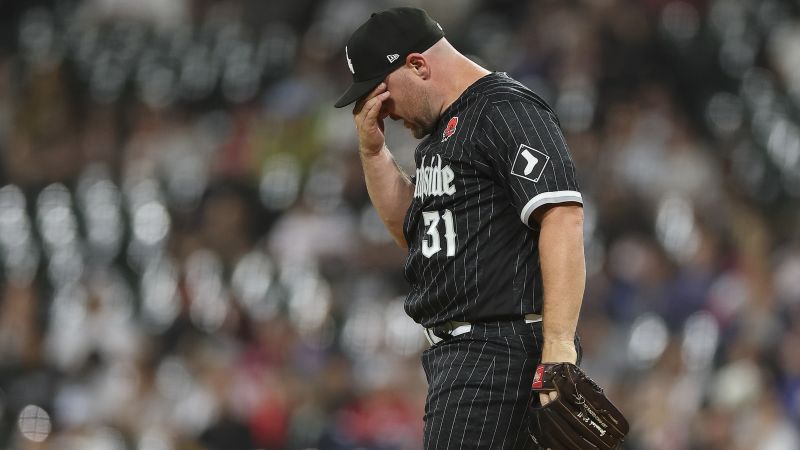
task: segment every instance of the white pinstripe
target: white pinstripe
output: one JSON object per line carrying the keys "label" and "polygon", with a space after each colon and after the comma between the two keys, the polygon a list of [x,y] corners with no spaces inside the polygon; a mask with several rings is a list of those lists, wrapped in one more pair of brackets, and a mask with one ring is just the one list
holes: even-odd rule
{"label": "white pinstripe", "polygon": [[565,161],[561,153],[559,146],[555,141],[552,136],[550,132],[550,128],[542,116],[538,109],[534,109],[542,122],[543,127],[547,132],[550,139],[559,156],[559,159],[562,165],[563,170],[564,174],[564,180],[568,180],[569,178],[566,171],[566,166]]}
{"label": "white pinstripe", "polygon": [[[481,427],[481,431],[478,438],[478,442],[481,442],[481,438],[482,438],[485,427],[488,421],[488,408],[485,412],[483,422]],[[491,373],[490,385],[494,385],[494,370],[492,370]],[[496,364],[496,358],[493,358],[489,367],[494,368]],[[488,403],[491,404],[491,401],[493,392],[490,388],[489,393]]]}
{"label": "white pinstripe", "polygon": [[[518,391],[521,391],[524,385],[525,375],[525,369],[527,365],[529,358],[526,357],[522,364],[523,369],[520,373],[518,384]],[[511,447],[513,448],[517,448],[517,443],[521,435],[522,437],[526,433],[516,433],[516,437],[514,442]],[[524,341],[522,341],[522,336],[517,336],[523,348],[526,348]],[[527,406],[523,411],[524,415],[527,416]],[[525,423],[524,419],[522,423]],[[506,433],[508,435],[508,429]],[[532,366],[530,369],[533,370]]]}
{"label": "white pinstripe", "polygon": [[[501,398],[501,402],[500,409],[497,413],[498,417],[502,417],[503,407],[505,403],[505,399],[508,387],[508,377],[510,369],[511,363],[511,358],[510,347],[507,346],[507,353],[509,362],[507,365],[506,374],[504,378],[503,393]],[[492,444],[494,443],[500,421],[495,421],[495,429],[492,436],[492,440],[490,444],[489,448],[493,448]],[[503,438],[503,444],[505,441],[505,435]]]}
{"label": "white pinstripe", "polygon": [[[467,415],[467,419],[464,423],[464,432],[462,435],[462,440],[460,443],[459,448],[464,448],[464,439],[467,433],[467,427],[469,422],[469,418],[471,414],[475,400],[477,396],[481,389],[476,389],[474,395],[470,404],[470,408]],[[491,364],[490,363],[489,367],[482,378],[479,385],[481,388],[483,385],[487,375],[491,372],[495,365]],[[486,344],[485,342],[484,342],[484,349]],[[480,358],[477,360],[480,361]]]}
{"label": "white pinstripe", "polygon": [[[458,364],[458,369],[455,375],[452,379],[452,381],[447,391],[447,399],[445,399],[445,405],[448,405],[450,397],[453,391],[453,387],[459,376],[463,367],[463,364]],[[455,425],[455,419],[457,416],[458,407],[452,417],[453,421],[451,424],[450,435],[452,437],[452,432]],[[437,448],[442,429],[442,425],[440,425],[436,440]],[[467,347],[466,353],[469,353],[469,349],[472,345],[474,341],[470,341]],[[449,437],[448,439],[448,448],[449,446]]]}
{"label": "white pinstripe", "polygon": [[[444,383],[442,383],[439,393],[433,395],[436,399],[436,403],[433,409],[435,412],[438,407],[441,394],[441,391],[444,390]],[[448,379],[450,371],[452,369],[452,365],[448,365],[448,369],[444,376]],[[435,422],[435,420],[431,423],[431,428],[433,429]],[[439,374],[438,372],[435,380],[439,380]],[[447,353],[448,355],[453,352],[452,351]],[[455,356],[457,356],[459,352],[457,351]],[[436,415],[435,413],[433,416],[435,419]],[[439,426],[441,427],[441,423]]]}
{"label": "white pinstripe", "polygon": [[[478,282],[478,244],[477,242],[480,238],[479,229],[476,229],[475,235],[476,239],[475,248],[475,294],[473,297],[476,303],[480,297],[480,291]],[[467,252],[469,251],[468,242],[472,236],[469,232],[469,226],[470,222],[469,217],[469,212],[467,212],[467,236],[464,242],[464,278],[466,281],[467,275]],[[463,314],[470,301],[469,293],[465,291],[467,295],[466,301],[462,306],[460,312]],[[478,209],[478,223],[480,226],[481,220],[480,215],[481,211],[480,206]],[[464,147],[462,144],[460,157],[463,161],[464,155]],[[478,201],[480,204],[480,189],[478,189]],[[473,116],[468,115],[467,119],[471,118]],[[465,120],[466,123],[471,123],[469,120]],[[465,210],[470,211],[465,206]],[[472,108],[474,113],[475,108]],[[466,186],[466,180],[464,182]],[[473,127],[473,132],[475,128]]]}

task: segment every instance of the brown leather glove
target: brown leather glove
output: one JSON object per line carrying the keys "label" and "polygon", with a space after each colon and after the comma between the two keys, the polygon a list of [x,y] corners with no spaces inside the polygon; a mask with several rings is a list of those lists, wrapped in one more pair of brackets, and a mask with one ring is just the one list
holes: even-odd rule
{"label": "brown leather glove", "polygon": [[[529,414],[529,431],[540,446],[554,450],[572,450],[595,449],[610,450],[617,449],[630,429],[628,423],[623,415],[608,399],[601,388],[575,365],[567,362],[557,364],[540,364],[536,370],[532,387],[532,395]],[[539,405],[539,392],[557,391],[557,398],[544,406]]]}

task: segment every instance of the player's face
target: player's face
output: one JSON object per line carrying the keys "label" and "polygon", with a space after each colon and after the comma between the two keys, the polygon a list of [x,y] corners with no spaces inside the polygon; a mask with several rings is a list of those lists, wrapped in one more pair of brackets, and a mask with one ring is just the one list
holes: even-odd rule
{"label": "player's face", "polygon": [[410,74],[404,66],[393,72],[384,80],[390,93],[389,97],[384,103],[381,116],[390,118],[395,121],[402,120],[405,127],[409,129],[415,138],[420,139],[428,135],[432,132],[437,119],[431,106],[430,97],[419,79]]}

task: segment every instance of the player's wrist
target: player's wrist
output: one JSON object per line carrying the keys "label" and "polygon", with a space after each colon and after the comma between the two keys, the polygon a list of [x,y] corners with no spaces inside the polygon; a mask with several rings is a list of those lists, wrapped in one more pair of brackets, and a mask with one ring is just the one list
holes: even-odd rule
{"label": "player's wrist", "polygon": [[543,340],[545,345],[574,345],[575,339],[575,335],[569,336],[565,335],[553,336],[548,336],[546,332]]}
{"label": "player's wrist", "polygon": [[574,340],[570,341],[558,340],[545,340],[542,353],[541,362],[544,363],[552,363],[569,362],[575,364],[577,361],[577,350],[574,343]]}
{"label": "player's wrist", "polygon": [[385,144],[377,146],[371,146],[359,145],[359,154],[364,158],[368,158],[375,157],[379,156],[385,147]]}

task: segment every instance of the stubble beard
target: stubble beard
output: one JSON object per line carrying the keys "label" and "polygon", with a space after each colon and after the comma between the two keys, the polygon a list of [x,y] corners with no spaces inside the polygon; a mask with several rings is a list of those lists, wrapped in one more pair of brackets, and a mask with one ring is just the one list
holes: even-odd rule
{"label": "stubble beard", "polygon": [[429,128],[421,126],[416,124],[411,124],[411,132],[414,138],[418,139],[422,139],[427,136],[432,132]]}
{"label": "stubble beard", "polygon": [[414,138],[421,139],[431,134],[438,118],[434,114],[431,106],[429,97],[425,94],[420,93],[420,115],[418,119],[409,123],[409,127]]}

